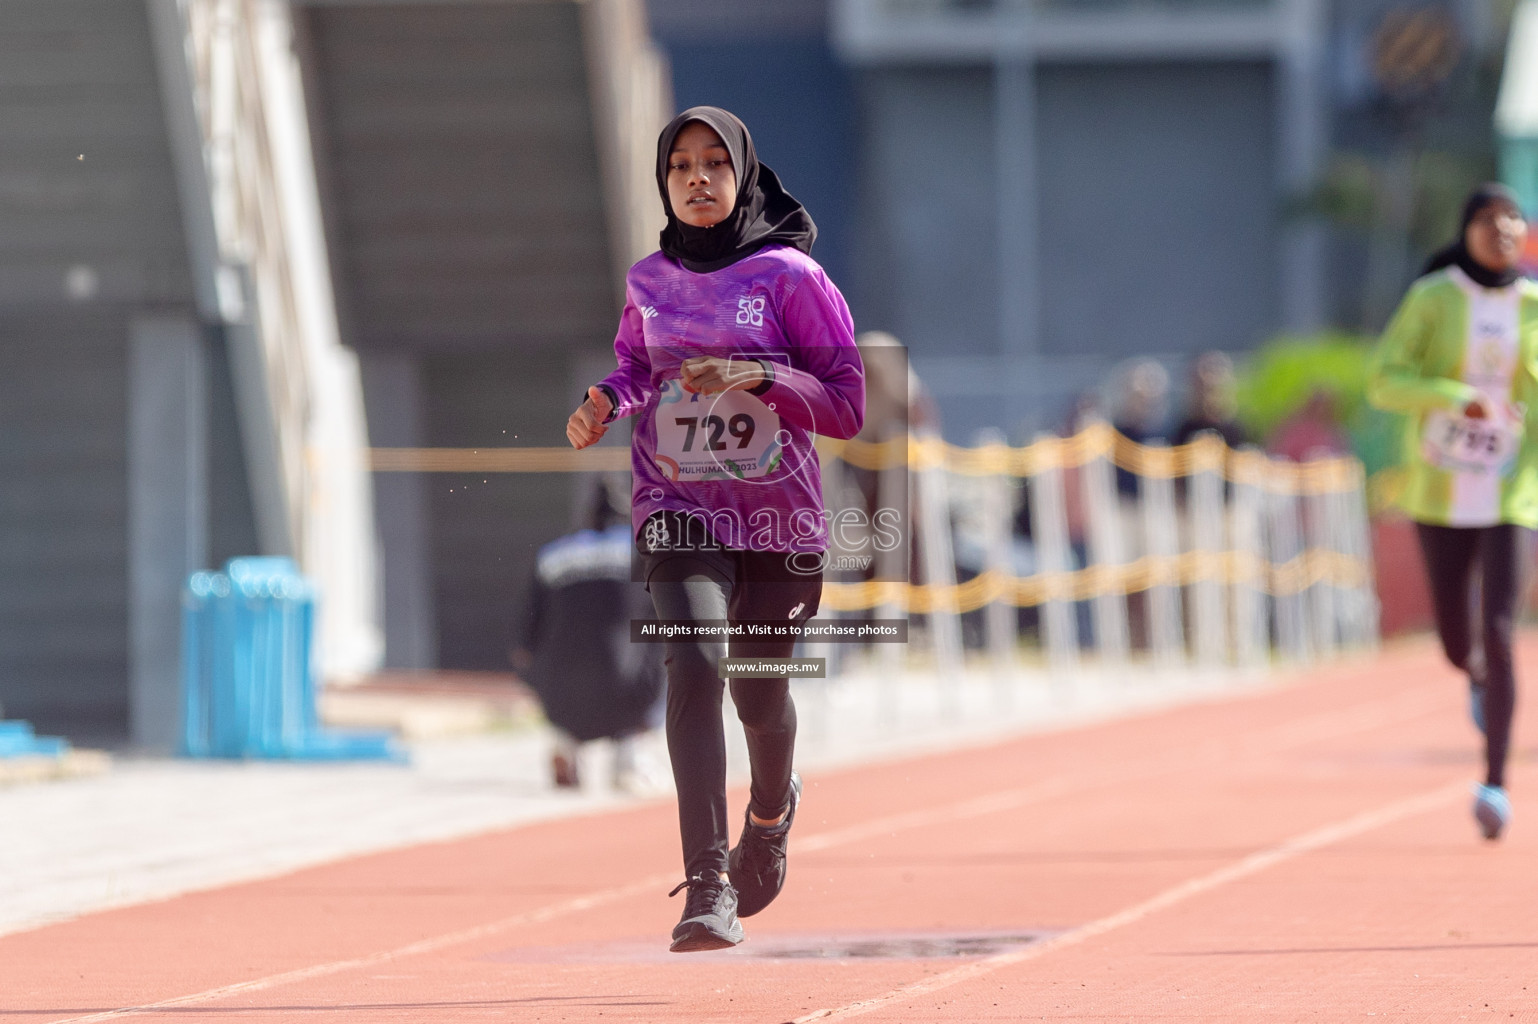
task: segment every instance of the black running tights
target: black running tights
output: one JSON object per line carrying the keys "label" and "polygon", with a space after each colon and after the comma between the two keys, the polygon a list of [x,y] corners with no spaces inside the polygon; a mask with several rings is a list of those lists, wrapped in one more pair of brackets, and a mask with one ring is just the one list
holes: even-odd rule
{"label": "black running tights", "polygon": [[[1515,700],[1515,679],[1513,661],[1513,632],[1528,579],[1533,531],[1509,523],[1486,527],[1450,527],[1416,524],[1428,573],[1436,627],[1446,656],[1452,664],[1469,675],[1472,684],[1483,688],[1487,772],[1486,785],[1503,786]],[[1481,578],[1477,636],[1472,583],[1476,566]]]}
{"label": "black running tights", "polygon": [[[718,674],[718,660],[728,654],[727,644],[717,638],[667,642],[664,656],[668,678],[666,730],[670,759],[677,791],[683,853],[687,878],[709,869],[726,874],[730,835],[725,793],[726,755],[722,715],[723,683]],[[763,817],[774,816],[788,801],[797,719],[787,679],[756,678],[731,681],[732,697],[745,732],[750,765],[752,806]],[[727,620],[733,587],[754,587],[752,581],[725,582],[714,572],[676,572],[654,575],[648,586],[660,620]],[[745,641],[734,638],[729,646],[732,657],[789,658],[795,641]]]}

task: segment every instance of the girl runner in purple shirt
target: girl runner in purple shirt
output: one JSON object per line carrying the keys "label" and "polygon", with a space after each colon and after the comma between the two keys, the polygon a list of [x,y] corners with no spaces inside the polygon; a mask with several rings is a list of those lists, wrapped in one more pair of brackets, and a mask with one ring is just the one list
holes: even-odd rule
{"label": "girl runner in purple shirt", "polygon": [[672,120],[659,137],[657,179],[667,218],[660,250],[631,267],[616,343],[617,369],[594,387],[568,421],[567,438],[579,449],[595,443],[618,417],[633,416],[633,523],[649,590],[661,622],[726,623],[733,633],[683,636],[667,641],[667,737],[678,798],[684,862],[688,897],[670,949],[681,952],[724,948],[742,941],[741,918],[766,908],[784,885],[786,844],[802,786],[792,766],[796,719],[786,676],[736,677],[730,683],[751,759],[751,795],[739,844],[731,849],[724,783],[726,766],[720,658],[787,658],[794,648],[793,636],[750,636],[746,627],[800,625],[817,612],[827,538],[815,434],[852,438],[864,421],[864,375],[846,303],[809,252],[817,230],[810,217],[757,157],[747,127],[727,110],[693,107]]}

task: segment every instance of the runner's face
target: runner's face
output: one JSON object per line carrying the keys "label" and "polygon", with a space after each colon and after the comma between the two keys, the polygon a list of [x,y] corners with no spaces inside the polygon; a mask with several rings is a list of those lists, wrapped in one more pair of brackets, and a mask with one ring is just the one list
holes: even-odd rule
{"label": "runner's face", "polygon": [[711,227],[725,220],[732,212],[736,204],[737,180],[728,151],[717,134],[703,122],[691,121],[677,134],[668,161],[667,188],[674,216],[681,222],[697,228]]}
{"label": "runner's face", "polygon": [[1527,224],[1518,211],[1506,204],[1497,202],[1484,207],[1470,222],[1465,232],[1465,244],[1471,257],[1481,265],[1495,272],[1510,271],[1516,267],[1522,255],[1528,232]]}

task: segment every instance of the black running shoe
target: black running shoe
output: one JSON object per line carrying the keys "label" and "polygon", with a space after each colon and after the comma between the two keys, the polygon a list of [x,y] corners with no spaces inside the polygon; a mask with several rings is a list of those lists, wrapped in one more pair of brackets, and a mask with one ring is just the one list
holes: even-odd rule
{"label": "black running shoe", "polygon": [[740,943],[745,936],[738,918],[738,898],[736,890],[715,871],[704,871],[680,884],[669,893],[670,898],[685,888],[689,890],[681,922],[673,929],[670,950],[674,952],[706,951],[727,948]]}
{"label": "black running shoe", "polygon": [[751,817],[751,809],[745,813],[745,825],[738,844],[729,853],[730,876],[739,894],[738,914],[742,917],[749,917],[765,909],[778,895],[783,887],[787,871],[786,862],[788,837],[800,799],[802,786],[799,773],[792,771],[789,806],[784,820],[776,826],[765,827],[754,824]]}

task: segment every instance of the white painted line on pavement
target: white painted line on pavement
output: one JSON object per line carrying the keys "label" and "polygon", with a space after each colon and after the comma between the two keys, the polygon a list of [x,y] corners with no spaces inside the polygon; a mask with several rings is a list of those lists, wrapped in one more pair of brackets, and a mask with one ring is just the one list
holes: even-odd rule
{"label": "white painted line on pavement", "polygon": [[794,1019],[790,1024],[806,1024],[850,1018],[945,989],[1020,963],[1035,959],[1138,922],[1162,910],[1287,861],[1417,814],[1433,810],[1468,792],[1468,783],[1460,781],[1378,808],[1304,834],[1248,856],[1225,867],[1170,888],[1142,902],[1036,944],[1005,952],[899,987],[881,995],[829,1009],[821,1009]]}
{"label": "white painted line on pavement", "polygon": [[[623,900],[672,885],[677,875],[666,873],[366,956],[324,963],[146,1004],[55,1020],[49,1024],[90,1024],[221,999],[432,952]],[[936,807],[901,813],[806,837],[796,843],[797,852],[808,853],[897,832],[1001,812],[1127,778],[1146,778],[1161,771],[1199,770],[1208,759],[1227,757],[1231,750],[1227,741],[1216,741],[1193,750],[1178,751],[1178,756],[1123,763],[1110,770],[1051,778],[1031,786],[985,794]],[[1373,823],[1356,831],[1382,824],[1374,817],[1413,801],[1428,801],[1430,794],[1290,840],[1213,874],[1167,891],[1148,902],[1029,947],[983,960],[868,1000],[798,1018],[794,1024],[867,1012],[911,995],[918,995],[1081,941],[1132,921],[1121,918],[1134,913],[1139,917],[1322,844],[1316,837],[1328,835],[1330,843],[1348,835],[1334,833],[1369,818]],[[1276,750],[1420,717],[1444,703],[1418,695],[1385,705],[1368,702],[1320,716],[1281,723],[1270,730],[1281,742],[1269,746],[1252,738],[1246,745],[1248,749]],[[1432,792],[1441,801],[1454,789],[1447,787]],[[1467,784],[1458,782],[1456,792],[1464,792]]]}

